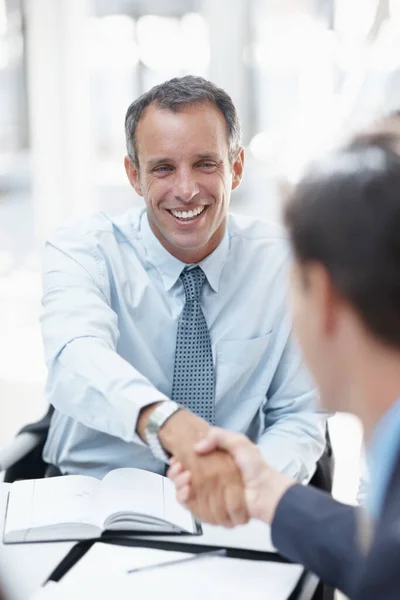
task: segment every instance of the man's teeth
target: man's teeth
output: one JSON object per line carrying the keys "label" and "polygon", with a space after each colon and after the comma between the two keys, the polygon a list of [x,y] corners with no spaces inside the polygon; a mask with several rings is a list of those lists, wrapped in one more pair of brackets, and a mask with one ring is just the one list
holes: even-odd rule
{"label": "man's teeth", "polygon": [[181,219],[187,219],[192,218],[197,216],[203,212],[205,208],[204,206],[188,211],[179,211],[171,209],[171,211],[170,211],[173,215],[174,216]]}

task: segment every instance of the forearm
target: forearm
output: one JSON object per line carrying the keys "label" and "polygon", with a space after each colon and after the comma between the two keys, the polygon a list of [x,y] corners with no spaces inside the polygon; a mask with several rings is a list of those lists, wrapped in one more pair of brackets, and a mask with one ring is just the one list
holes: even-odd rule
{"label": "forearm", "polygon": [[57,357],[49,365],[49,373],[46,392],[49,400],[57,409],[87,426],[130,442],[142,443],[142,439],[136,432],[138,418],[143,408],[168,398],[158,390],[142,375],[101,340],[94,337],[81,337],[68,344]]}
{"label": "forearm", "polygon": [[362,556],[356,546],[356,508],[334,501],[331,497],[324,493],[309,487],[297,485],[290,488],[283,496],[277,506],[272,523],[271,530],[273,544],[283,555],[295,562],[303,564],[322,579],[326,583],[342,590],[346,595],[351,594],[349,583],[360,563]]}
{"label": "forearm", "polygon": [[302,483],[307,483],[311,478],[315,470],[316,464],[324,451],[325,443],[326,416],[314,413],[299,413],[285,416],[266,429],[259,439],[257,444],[263,457],[271,466]]}

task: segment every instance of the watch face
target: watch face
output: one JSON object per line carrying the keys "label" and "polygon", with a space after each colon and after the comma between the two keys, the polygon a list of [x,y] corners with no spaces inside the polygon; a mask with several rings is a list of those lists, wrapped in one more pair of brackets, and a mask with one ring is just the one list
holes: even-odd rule
{"label": "watch face", "polygon": [[160,405],[150,414],[148,424],[149,430],[157,432],[168,418],[174,414],[180,407],[174,402],[164,402]]}
{"label": "watch face", "polygon": [[161,410],[164,407],[160,406],[160,410],[156,409],[155,408],[154,415],[154,421],[156,425],[160,428],[166,418],[167,414],[166,416],[165,411]]}
{"label": "watch face", "polygon": [[169,402],[164,402],[153,410],[155,411],[150,414],[148,422],[145,429],[145,436],[150,449],[155,457],[156,458],[168,464],[169,462],[170,455],[168,455],[162,446],[159,440],[158,435],[159,430],[169,417],[173,415],[181,407],[173,401]]}

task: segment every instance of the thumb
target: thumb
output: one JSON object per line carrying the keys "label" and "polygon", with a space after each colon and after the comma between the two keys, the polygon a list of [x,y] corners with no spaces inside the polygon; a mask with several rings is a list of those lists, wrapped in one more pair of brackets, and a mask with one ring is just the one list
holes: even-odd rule
{"label": "thumb", "polygon": [[206,437],[199,441],[193,446],[197,454],[202,455],[208,454],[217,449],[218,447],[218,441],[215,434],[218,428],[211,427]]}
{"label": "thumb", "polygon": [[246,440],[245,436],[227,431],[213,426],[206,438],[202,440],[195,445],[195,451],[201,455],[207,454],[217,449],[226,450],[234,459],[236,454]]}

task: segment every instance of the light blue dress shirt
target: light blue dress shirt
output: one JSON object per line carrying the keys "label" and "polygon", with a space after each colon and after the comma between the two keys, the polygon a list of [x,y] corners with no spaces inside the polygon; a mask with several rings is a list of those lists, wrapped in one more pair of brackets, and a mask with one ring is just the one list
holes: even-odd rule
{"label": "light blue dress shirt", "polygon": [[[47,243],[44,256],[44,286],[42,328],[46,360],[48,366],[47,399],[56,407],[44,452],[44,460],[60,467],[63,473],[79,473],[102,477],[111,469],[128,466],[163,472],[164,465],[154,458],[135,430],[139,411],[147,405],[171,397],[177,324],[185,299],[180,274],[185,265],[166,251],[151,231],[146,210],[131,210],[116,219],[102,213],[74,227],[61,230]],[[226,232],[219,246],[200,263],[206,275],[202,298],[202,307],[210,332],[216,376],[216,424],[230,430],[243,432],[258,443],[264,455],[272,465],[304,482],[311,476],[325,445],[325,416],[316,412],[316,391],[302,364],[298,349],[290,339],[291,325],[287,305],[289,251],[284,233],[280,227],[249,218],[230,215]]]}
{"label": "light blue dress shirt", "polygon": [[385,497],[400,449],[400,397],[386,414],[382,417],[375,428],[369,444],[367,453],[370,472],[370,482],[367,494],[367,509],[375,520],[379,519]]}

